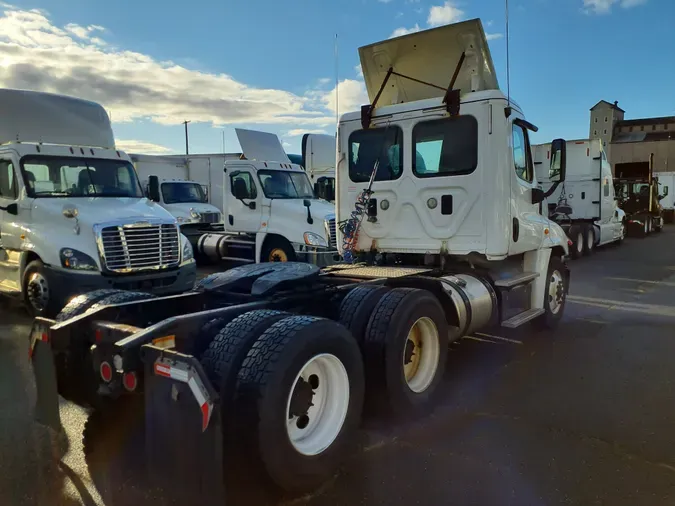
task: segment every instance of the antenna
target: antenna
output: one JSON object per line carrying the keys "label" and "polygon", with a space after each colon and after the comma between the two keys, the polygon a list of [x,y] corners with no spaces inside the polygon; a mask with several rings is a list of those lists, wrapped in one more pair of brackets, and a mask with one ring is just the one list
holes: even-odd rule
{"label": "antenna", "polygon": [[222,133],[222,151],[224,155],[225,153],[225,131],[223,128]]}
{"label": "antenna", "polygon": [[510,56],[509,47],[509,17],[508,0],[505,0],[505,20],[506,28],[505,26],[506,52],[506,62],[507,70],[506,68],[507,76],[507,106],[510,111],[510,67],[509,54]]}
{"label": "antenna", "polygon": [[338,54],[338,35],[336,32],[335,37],[335,46],[334,50],[335,54],[335,81],[336,85],[335,89],[336,111],[335,109],[336,119],[336,136],[339,123],[339,77]]}

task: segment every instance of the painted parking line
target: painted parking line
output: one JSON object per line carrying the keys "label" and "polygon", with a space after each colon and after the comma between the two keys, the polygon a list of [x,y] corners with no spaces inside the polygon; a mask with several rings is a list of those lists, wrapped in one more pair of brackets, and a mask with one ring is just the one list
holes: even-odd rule
{"label": "painted parking line", "polygon": [[632,278],[620,277],[605,277],[604,279],[615,281],[629,282],[641,284],[652,285],[661,285],[666,286],[675,287],[675,282],[670,281],[648,280],[636,279]]}
{"label": "painted parking line", "polygon": [[475,334],[478,336],[487,337],[485,338],[495,339],[511,343],[516,344],[522,345],[524,343],[522,341],[503,337],[489,334],[485,333],[477,332]]}
{"label": "painted parking line", "polygon": [[614,300],[594,298],[568,295],[567,300],[572,303],[614,310],[634,312],[660,316],[675,317],[675,306],[667,306]]}
{"label": "painted parking line", "polygon": [[489,343],[494,344],[500,344],[499,342],[481,338],[476,336],[465,336],[461,339],[466,339],[476,341]]}

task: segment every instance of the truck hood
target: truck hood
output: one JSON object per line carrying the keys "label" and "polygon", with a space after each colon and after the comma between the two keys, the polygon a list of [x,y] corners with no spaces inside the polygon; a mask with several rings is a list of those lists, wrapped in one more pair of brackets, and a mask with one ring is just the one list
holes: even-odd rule
{"label": "truck hood", "polygon": [[310,210],[313,220],[312,224],[307,223],[307,209],[303,204],[303,199],[276,199],[271,201],[271,209],[269,221],[270,226],[279,231],[286,230],[285,237],[297,237],[299,232],[299,238],[294,240],[300,241],[304,232],[311,232],[321,236],[330,242],[330,238],[327,235],[325,219],[335,219],[335,209],[334,205],[328,202],[311,198],[311,205]]}
{"label": "truck hood", "polygon": [[221,214],[221,211],[213,205],[204,203],[177,203],[175,204],[164,204],[163,206],[173,217],[178,218],[192,219],[191,211],[193,210],[200,214],[207,213],[216,213]]}
{"label": "truck hood", "polygon": [[[159,205],[145,198],[107,198],[95,197],[93,198],[46,198],[35,199],[33,205],[33,212],[38,215],[45,214],[51,217],[50,221],[54,222],[54,217],[61,216],[64,209],[77,209],[79,222],[81,227],[90,226],[101,223],[117,221],[132,222],[147,219],[160,219],[175,223],[175,218],[166,210]],[[71,219],[64,218],[68,223],[72,223]]]}

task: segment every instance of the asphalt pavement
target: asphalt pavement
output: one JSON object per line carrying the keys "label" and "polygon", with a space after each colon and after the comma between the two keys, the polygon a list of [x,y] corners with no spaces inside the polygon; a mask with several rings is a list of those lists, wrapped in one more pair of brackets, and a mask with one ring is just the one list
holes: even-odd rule
{"label": "asphalt pavement", "polygon": [[[675,245],[675,226],[645,239],[628,239],[623,245],[600,248],[593,256],[570,262],[573,280],[564,319],[555,333],[535,333],[530,327],[507,331],[503,328],[476,334],[452,346],[439,405],[431,415],[413,422],[391,424],[389,420],[368,419],[361,433],[362,447],[333,480],[311,496],[293,499],[271,498],[257,488],[229,504],[389,505],[396,504],[446,505],[675,505]],[[87,412],[63,400],[60,411],[66,434],[58,437],[33,421],[35,390],[27,355],[28,317],[16,306],[5,302],[0,308],[0,505],[89,505],[125,506],[163,503],[136,478],[135,470],[144,456],[130,409],[117,422],[124,434],[110,430],[109,420],[89,419]]]}

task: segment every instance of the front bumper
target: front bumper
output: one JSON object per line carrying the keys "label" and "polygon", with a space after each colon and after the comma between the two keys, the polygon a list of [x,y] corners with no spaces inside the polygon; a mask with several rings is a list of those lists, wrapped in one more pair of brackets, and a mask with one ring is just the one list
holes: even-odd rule
{"label": "front bumper", "polygon": [[192,289],[196,280],[196,264],[193,260],[182,265],[178,269],[166,271],[116,276],[104,276],[99,272],[87,272],[67,270],[62,268],[46,267],[49,284],[57,299],[64,303],[73,296],[99,289],[107,288],[148,292],[157,295],[167,295],[181,293]]}
{"label": "front bumper", "polygon": [[326,267],[338,263],[342,260],[337,250],[331,248],[310,246],[303,244],[294,243],[292,244],[296,257],[296,261],[314,264],[320,267]]}

